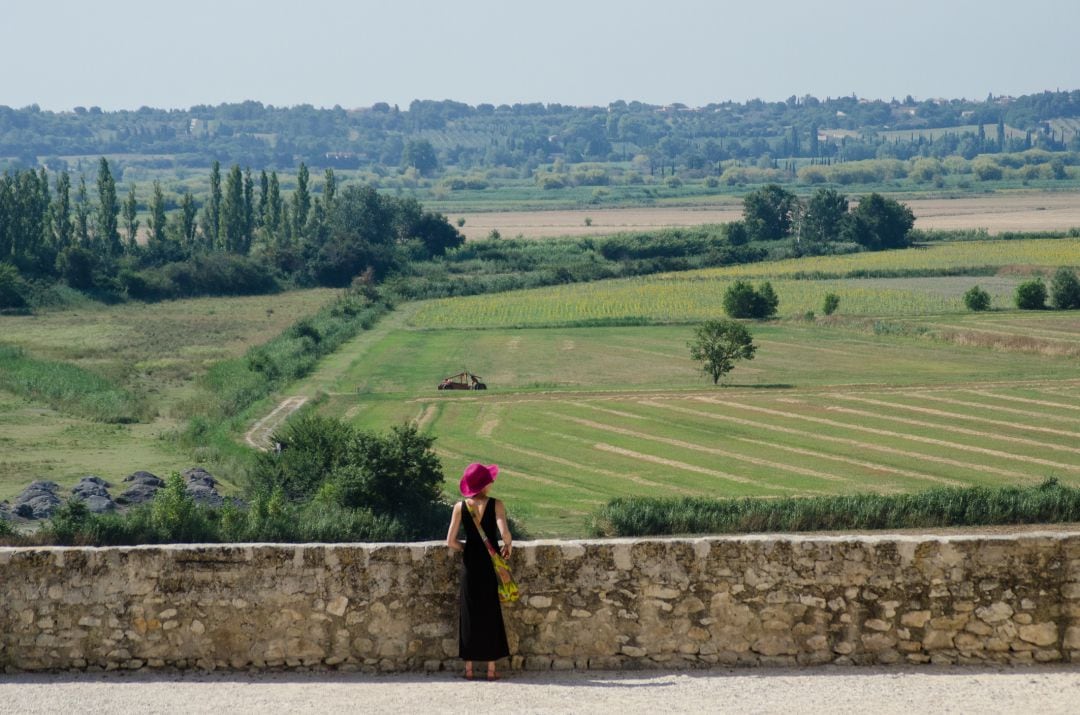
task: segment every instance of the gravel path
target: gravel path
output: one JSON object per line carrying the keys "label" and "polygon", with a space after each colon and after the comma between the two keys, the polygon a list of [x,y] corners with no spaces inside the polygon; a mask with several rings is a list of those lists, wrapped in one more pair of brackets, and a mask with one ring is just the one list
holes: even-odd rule
{"label": "gravel path", "polygon": [[180,674],[33,674],[0,676],[0,713],[294,713],[425,712],[471,713],[494,710],[518,714],[556,712],[632,712],[833,713],[1029,713],[1076,713],[1080,699],[1080,667],[1049,666],[1033,668],[892,667],[728,670],[670,673],[514,673],[498,683],[465,682],[448,674],[380,676],[336,673]]}

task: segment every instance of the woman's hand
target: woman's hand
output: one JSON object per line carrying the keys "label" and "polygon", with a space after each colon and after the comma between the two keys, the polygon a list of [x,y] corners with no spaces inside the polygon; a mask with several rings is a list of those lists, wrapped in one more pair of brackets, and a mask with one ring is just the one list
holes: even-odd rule
{"label": "woman's hand", "polygon": [[504,559],[509,559],[512,551],[512,547],[510,543],[504,543],[501,549],[501,554]]}

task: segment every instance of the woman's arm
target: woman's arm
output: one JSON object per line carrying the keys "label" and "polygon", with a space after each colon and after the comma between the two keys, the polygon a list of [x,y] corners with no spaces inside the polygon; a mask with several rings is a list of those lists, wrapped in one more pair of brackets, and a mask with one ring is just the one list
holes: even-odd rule
{"label": "woman's arm", "polygon": [[461,502],[457,502],[453,508],[452,517],[447,536],[446,546],[455,551],[464,551],[464,545],[458,539],[458,534],[461,523]]}
{"label": "woman's arm", "polygon": [[504,506],[502,500],[496,500],[495,504],[496,512],[495,510],[497,525],[501,536],[502,544],[501,555],[505,558],[509,558],[512,551],[512,540],[508,525]]}

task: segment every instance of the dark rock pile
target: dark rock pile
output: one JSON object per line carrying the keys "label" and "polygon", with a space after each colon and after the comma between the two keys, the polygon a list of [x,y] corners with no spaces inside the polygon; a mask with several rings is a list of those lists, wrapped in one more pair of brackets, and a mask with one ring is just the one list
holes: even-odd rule
{"label": "dark rock pile", "polygon": [[89,511],[93,513],[104,513],[114,511],[116,507],[116,503],[112,498],[108,490],[112,485],[101,477],[90,475],[82,478],[71,491],[71,498],[81,499],[86,505]]}
{"label": "dark rock pile", "polygon": [[[81,499],[92,513],[105,513],[150,502],[161,488],[165,486],[164,480],[147,471],[137,471],[122,479],[126,488],[114,499],[108,490],[114,486],[99,476],[91,475],[83,476],[72,489],[69,499]],[[13,503],[0,502],[0,519],[42,520],[51,518],[64,499],[60,496],[61,487],[57,483],[49,481],[35,481],[14,499]],[[181,473],[188,492],[197,503],[203,506],[221,507],[226,499],[217,491],[218,481],[202,467],[194,467]]]}
{"label": "dark rock pile", "polygon": [[154,474],[144,471],[137,471],[124,478],[123,482],[132,484],[117,499],[118,503],[125,505],[136,505],[151,501],[159,489],[165,486],[165,482]]}
{"label": "dark rock pile", "polygon": [[52,516],[61,503],[61,500],[57,494],[60,488],[57,483],[49,481],[34,481],[19,495],[15,499],[12,510],[14,514],[26,519],[46,519]]}
{"label": "dark rock pile", "polygon": [[221,507],[225,500],[218,492],[216,488],[219,482],[215,479],[204,469],[200,467],[196,467],[181,473],[187,484],[187,489],[197,503],[204,506]]}

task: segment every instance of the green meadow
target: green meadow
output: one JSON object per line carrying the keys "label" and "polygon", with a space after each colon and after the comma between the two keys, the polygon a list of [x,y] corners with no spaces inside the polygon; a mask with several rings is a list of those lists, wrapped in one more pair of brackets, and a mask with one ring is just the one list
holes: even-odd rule
{"label": "green meadow", "polygon": [[[322,289],[251,297],[194,299],[147,304],[132,303],[110,306],[91,304],[71,310],[48,311],[29,316],[0,316],[0,445],[0,499],[11,498],[34,479],[49,479],[68,487],[89,473],[116,483],[135,470],[148,470],[160,476],[196,465],[192,457],[170,438],[196,406],[200,396],[199,380],[214,362],[243,354],[251,346],[264,343],[303,316],[310,315],[332,299],[337,291]],[[139,409],[114,412],[96,410],[93,395],[126,395]],[[10,379],[17,352],[19,367],[45,385],[40,390],[28,380]]]}

